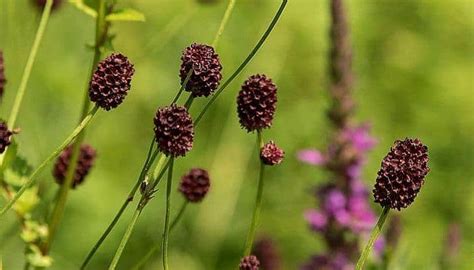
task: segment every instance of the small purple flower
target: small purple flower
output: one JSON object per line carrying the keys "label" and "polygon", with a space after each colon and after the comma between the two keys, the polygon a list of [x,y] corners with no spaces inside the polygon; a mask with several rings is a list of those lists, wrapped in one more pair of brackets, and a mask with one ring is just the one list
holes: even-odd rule
{"label": "small purple flower", "polygon": [[324,203],[324,207],[327,212],[331,214],[335,214],[335,213],[344,209],[346,205],[346,199],[344,195],[340,190],[334,189],[330,191],[329,191],[325,198]]}
{"label": "small purple flower", "polygon": [[327,216],[323,213],[319,211],[311,209],[305,212],[304,216],[306,220],[309,224],[311,228],[315,231],[321,232],[325,230],[326,226],[327,226],[328,220]]}
{"label": "small purple flower", "polygon": [[370,125],[366,123],[353,128],[346,129],[344,134],[346,138],[350,140],[351,141],[354,148],[358,151],[362,152],[366,152],[370,150],[377,144],[377,140],[371,136],[370,135]]}
{"label": "small purple flower", "polygon": [[306,149],[298,152],[297,156],[299,160],[305,163],[312,165],[320,166],[325,164],[326,162],[324,155],[319,151],[314,149]]}

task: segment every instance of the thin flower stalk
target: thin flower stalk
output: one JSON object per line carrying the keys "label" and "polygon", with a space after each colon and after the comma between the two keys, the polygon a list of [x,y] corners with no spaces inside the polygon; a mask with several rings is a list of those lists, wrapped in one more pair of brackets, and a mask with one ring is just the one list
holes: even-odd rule
{"label": "thin flower stalk", "polygon": [[[85,138],[86,129],[84,129],[78,136],[72,147],[71,159],[66,173],[66,177],[58,192],[58,198],[55,204],[49,223],[49,229],[48,240],[43,248],[43,253],[48,253],[59,225],[63,216],[70,188],[75,174],[80,153],[80,148]],[[79,121],[82,121],[90,107],[89,92],[89,80],[92,76],[97,65],[101,58],[102,47],[106,39],[109,25],[105,20],[105,16],[107,15],[106,6],[106,0],[100,0],[99,5],[98,14],[96,20],[96,33],[94,49],[94,55],[89,76],[88,76],[84,94],[82,109]]]}
{"label": "thin flower stalk", "polygon": [[[31,73],[36,57],[38,50],[45,32],[48,21],[50,16],[51,10],[53,4],[53,0],[47,0],[46,4],[44,7],[43,11],[33,44],[28,57],[26,65],[24,69],[22,77],[20,83],[10,114],[7,125],[11,128],[14,128],[18,115],[26,90]],[[6,151],[0,155],[0,168],[3,164],[4,160]]]}
{"label": "thin flower stalk", "polygon": [[0,211],[0,218],[8,211],[27,189],[34,184],[38,175],[46,166],[50,162],[58,156],[80,133],[84,128],[88,126],[96,114],[99,108],[96,105],[87,115],[83,120],[56,150],[47,157],[27,178],[26,183],[24,183],[15,195]]}
{"label": "thin flower stalk", "polygon": [[171,194],[173,175],[173,166],[174,160],[172,157],[170,160],[170,166],[168,170],[168,176],[166,190],[166,202],[165,223],[163,235],[163,252],[162,256],[163,266],[164,270],[169,270],[168,255],[169,236],[170,230],[170,223],[171,201]]}

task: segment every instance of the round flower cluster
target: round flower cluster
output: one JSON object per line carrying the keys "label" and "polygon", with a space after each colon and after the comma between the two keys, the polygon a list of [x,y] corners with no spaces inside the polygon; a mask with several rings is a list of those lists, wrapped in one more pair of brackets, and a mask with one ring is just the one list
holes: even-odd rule
{"label": "round flower cluster", "polygon": [[206,170],[198,168],[192,168],[187,174],[182,177],[180,185],[179,190],[189,202],[200,202],[205,196],[209,190],[210,186],[210,180],[208,172]]}
{"label": "round flower cluster", "polygon": [[11,143],[11,135],[14,133],[10,130],[9,130],[7,125],[6,122],[2,121],[0,121],[0,154],[2,154]]}
{"label": "round flower cluster", "polygon": [[260,263],[256,256],[252,255],[248,255],[250,256],[243,257],[240,262],[239,267],[240,270],[259,270],[260,266]]}
{"label": "round flower cluster", "polygon": [[[96,156],[96,150],[89,145],[85,144],[80,146],[80,151],[74,175],[73,180],[71,187],[75,188],[83,182],[85,178],[88,174],[94,163]],[[66,178],[68,169],[72,155],[72,145],[64,149],[57,159],[54,167],[53,174],[57,183],[61,185],[63,184]]]}

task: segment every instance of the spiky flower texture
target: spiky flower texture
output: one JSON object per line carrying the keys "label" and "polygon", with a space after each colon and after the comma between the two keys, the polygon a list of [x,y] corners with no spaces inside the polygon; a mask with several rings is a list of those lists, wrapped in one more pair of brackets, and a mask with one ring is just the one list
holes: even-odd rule
{"label": "spiky flower texture", "polygon": [[277,88],[270,78],[264,75],[257,74],[249,77],[242,86],[237,99],[237,109],[240,123],[243,128],[247,129],[248,132],[259,130],[270,127],[272,123],[276,107],[277,98],[276,94]]}
{"label": "spiky flower texture", "polygon": [[14,133],[10,130],[9,130],[7,125],[6,122],[0,120],[0,154],[4,153],[6,149],[11,143],[11,135]]}
{"label": "spiky flower texture", "polygon": [[194,202],[194,203],[202,201],[208,192],[210,187],[210,180],[208,172],[206,170],[198,168],[193,168],[186,174],[182,177],[180,185],[179,190],[183,195],[189,202]]}
{"label": "spiky flower texture", "polygon": [[[80,146],[80,151],[72,184],[72,188],[75,188],[83,182],[85,178],[88,174],[94,163],[96,156],[96,150],[89,145],[85,144]],[[68,146],[60,155],[57,159],[53,170],[53,174],[57,183],[61,185],[63,184],[65,180],[72,155],[72,146]]]}
{"label": "spiky flower texture", "polygon": [[260,158],[265,165],[269,165],[271,166],[279,164],[283,161],[284,155],[284,151],[277,146],[273,141],[270,141],[263,146],[260,151]]}
{"label": "spiky flower texture", "polygon": [[260,263],[256,256],[252,255],[248,255],[250,256],[243,257],[240,262],[239,266],[239,270],[259,270],[260,268]]}
{"label": "spiky flower texture", "polygon": [[180,69],[180,73],[181,83],[183,83],[192,68],[192,73],[190,78],[185,87],[186,91],[191,92],[193,96],[198,97],[204,96],[207,97],[213,93],[217,89],[222,78],[221,72],[222,68],[219,58],[213,47],[202,44],[193,43],[193,44],[184,50],[181,59],[182,61]]}
{"label": "spiky flower texture", "polygon": [[108,110],[115,108],[122,103],[131,87],[131,80],[134,73],[134,67],[129,61],[127,57],[119,53],[114,53],[109,56],[100,62],[99,62],[90,82],[89,95],[90,99],[103,109]]}
{"label": "spiky flower texture", "polygon": [[428,148],[418,139],[408,139],[395,141],[394,145],[382,161],[381,168],[379,171],[373,191],[375,202],[379,203],[381,206],[399,210],[407,207],[413,202],[424,183],[424,179],[429,171],[428,164]]}
{"label": "spiky flower texture", "polygon": [[161,108],[157,110],[154,120],[154,126],[155,138],[159,148],[165,155],[174,157],[183,156],[192,149],[194,136],[194,131],[192,118],[185,107],[174,104],[173,105]]}

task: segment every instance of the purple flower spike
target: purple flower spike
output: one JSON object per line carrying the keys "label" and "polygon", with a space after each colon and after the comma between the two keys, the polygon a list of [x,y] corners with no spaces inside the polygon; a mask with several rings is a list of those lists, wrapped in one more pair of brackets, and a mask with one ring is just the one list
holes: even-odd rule
{"label": "purple flower spike", "polygon": [[328,221],[328,220],[327,216],[323,214],[323,213],[316,210],[310,209],[312,210],[307,210],[304,215],[305,218],[313,230],[320,232],[324,231],[327,225]]}
{"label": "purple flower spike", "polygon": [[324,156],[320,151],[313,149],[306,149],[298,152],[297,156],[299,160],[305,163],[312,165],[320,166],[325,164],[326,161]]}

